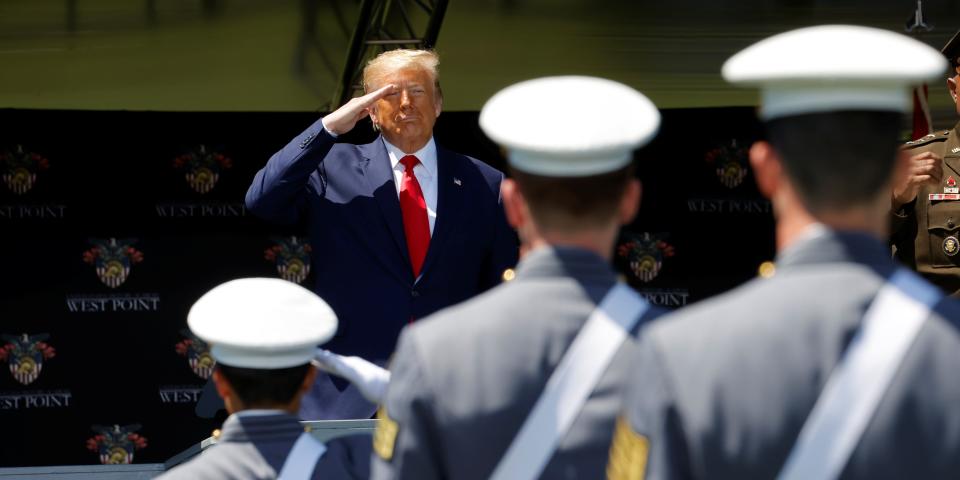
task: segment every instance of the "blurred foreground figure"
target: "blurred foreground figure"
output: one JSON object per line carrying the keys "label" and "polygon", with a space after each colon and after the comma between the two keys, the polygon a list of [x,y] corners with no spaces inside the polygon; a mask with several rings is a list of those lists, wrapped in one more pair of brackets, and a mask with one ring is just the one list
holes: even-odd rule
{"label": "blurred foreground figure", "polygon": [[506,148],[512,179],[505,180],[501,190],[508,221],[517,229],[526,254],[507,282],[476,298],[440,312],[404,330],[391,369],[392,375],[374,441],[373,478],[530,480],[537,478],[601,478],[619,401],[620,384],[634,367],[629,362],[638,328],[655,314],[652,307],[618,279],[609,261],[619,227],[633,219],[639,207],[640,185],[633,175],[632,151],[650,140],[659,125],[659,112],[645,96],[620,83],[589,77],[550,77],[519,83],[498,93],[484,106],[479,123],[488,136]]}
{"label": "blurred foreground figure", "polygon": [[899,161],[897,140],[909,101],[909,85],[933,78],[945,69],[944,59],[935,49],[898,34],[865,27],[823,26],[792,31],[766,39],[733,56],[723,67],[723,77],[735,84],[760,86],[767,139],[751,146],[750,159],[760,190],[774,202],[778,254],[775,268],[764,269],[765,277],[652,323],[641,339],[623,419],[617,422],[607,478],[652,479],[803,479],[954,478],[960,470],[960,382],[955,378],[960,367],[960,308],[932,285],[892,262],[886,245],[890,193],[894,172],[903,173],[906,155]]}
{"label": "blurred foreground figure", "polygon": [[218,362],[212,377],[229,413],[215,444],[191,461],[163,475],[162,479],[363,479],[369,476],[370,435],[342,437],[323,444],[306,432],[296,416],[301,399],[311,386],[318,372],[312,364],[317,344],[330,340],[337,328],[337,318],[327,304],[309,290],[282,279],[249,278],[227,282],[209,291],[194,304],[189,313],[188,324],[193,333],[211,345],[211,353]]}

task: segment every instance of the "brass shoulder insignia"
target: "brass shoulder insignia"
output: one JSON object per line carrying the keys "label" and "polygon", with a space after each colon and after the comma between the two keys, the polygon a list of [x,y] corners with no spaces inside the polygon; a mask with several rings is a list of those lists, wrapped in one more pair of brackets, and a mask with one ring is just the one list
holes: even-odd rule
{"label": "brass shoulder insignia", "polygon": [[399,428],[397,422],[390,418],[384,405],[377,410],[377,426],[373,438],[373,451],[384,460],[389,461],[392,459],[395,443]]}
{"label": "brass shoulder insignia", "polygon": [[646,472],[646,468],[649,452],[649,440],[644,436],[634,432],[628,421],[621,415],[617,420],[610,452],[606,473],[608,480],[644,480]]}
{"label": "brass shoulder insignia", "polygon": [[764,261],[758,268],[758,276],[765,279],[771,278],[775,275],[776,271],[776,266],[774,262],[768,261]]}
{"label": "brass shoulder insignia", "polygon": [[911,149],[937,142],[945,141],[949,136],[950,131],[943,131],[941,132],[932,133],[918,139],[905,142],[903,145],[903,149]]}

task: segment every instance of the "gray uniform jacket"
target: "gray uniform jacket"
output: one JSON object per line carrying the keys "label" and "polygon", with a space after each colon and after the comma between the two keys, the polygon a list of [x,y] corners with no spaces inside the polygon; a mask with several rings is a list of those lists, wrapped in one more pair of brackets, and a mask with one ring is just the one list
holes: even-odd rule
{"label": "gray uniform jacket", "polygon": [[[210,447],[197,457],[184,464],[174,468],[158,478],[163,480],[188,479],[219,479],[275,479],[280,471],[293,444],[304,430],[296,417],[286,414],[245,416],[231,415],[223,425],[218,443]],[[369,461],[372,441],[369,435],[356,435],[336,439],[326,442],[327,450],[320,459],[313,473],[312,479],[364,479],[369,477]]]}
{"label": "gray uniform jacket", "polygon": [[[884,243],[863,234],[828,232],[793,244],[778,256],[776,273],[772,278],[753,280],[733,291],[663,318],[645,330],[634,365],[625,410],[634,434],[645,436],[649,451],[646,479],[776,478],[825,383],[858,328],[867,309],[895,266]],[[956,301],[944,297],[922,327],[840,477],[846,479],[958,478],[960,471],[960,308]],[[610,461],[628,462],[629,452],[614,445]]]}
{"label": "gray uniform jacket", "polygon": [[[488,478],[524,422],[554,369],[591,312],[617,280],[609,263],[591,252],[569,248],[541,248],[530,253],[518,266],[515,279],[461,304],[442,311],[407,328],[401,337],[391,370],[393,374],[385,403],[387,422],[395,426],[395,438],[386,438],[387,449],[376,443],[372,472],[375,479],[401,478],[423,480],[446,478],[464,480]],[[622,381],[634,367],[629,365],[637,327],[618,352],[542,474],[542,479],[602,478],[614,421],[619,407]],[[659,312],[649,309],[638,326]]]}

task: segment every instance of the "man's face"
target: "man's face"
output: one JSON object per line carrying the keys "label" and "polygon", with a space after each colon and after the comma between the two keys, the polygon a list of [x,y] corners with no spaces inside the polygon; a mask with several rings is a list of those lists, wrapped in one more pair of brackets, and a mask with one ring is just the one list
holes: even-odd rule
{"label": "man's face", "polygon": [[436,119],[441,111],[441,100],[429,75],[425,70],[413,68],[401,70],[385,77],[377,87],[393,83],[397,88],[394,92],[377,101],[371,110],[372,120],[379,125],[384,137],[391,143],[403,149],[412,149],[408,153],[420,148],[430,139]]}

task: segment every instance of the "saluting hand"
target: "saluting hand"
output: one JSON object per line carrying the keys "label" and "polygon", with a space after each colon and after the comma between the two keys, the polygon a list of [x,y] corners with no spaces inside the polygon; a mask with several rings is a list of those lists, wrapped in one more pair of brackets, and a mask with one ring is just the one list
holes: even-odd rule
{"label": "saluting hand", "polygon": [[916,155],[910,156],[902,170],[906,172],[895,180],[893,188],[893,209],[897,210],[903,205],[911,202],[917,197],[920,187],[925,184],[936,185],[940,183],[943,176],[942,157],[932,152],[924,152]]}
{"label": "saluting hand", "polygon": [[325,371],[340,376],[348,380],[357,387],[363,396],[372,403],[382,403],[385,398],[386,391],[390,381],[391,375],[389,371],[360,357],[352,356],[342,356],[318,347],[312,364]]}
{"label": "saluting hand", "polygon": [[322,119],[322,123],[327,130],[337,135],[342,135],[352,130],[358,121],[369,114],[369,108],[373,105],[380,99],[393,92],[396,88],[393,84],[389,84],[381,88],[365,95],[353,98],[342,106]]}

